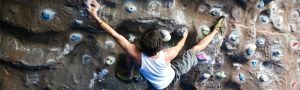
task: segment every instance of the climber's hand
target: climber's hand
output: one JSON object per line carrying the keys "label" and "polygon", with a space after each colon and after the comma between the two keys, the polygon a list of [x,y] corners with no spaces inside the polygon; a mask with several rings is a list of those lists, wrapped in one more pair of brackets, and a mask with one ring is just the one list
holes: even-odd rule
{"label": "climber's hand", "polygon": [[189,31],[185,29],[183,35],[183,37],[187,37],[189,32]]}
{"label": "climber's hand", "polygon": [[87,0],[86,3],[86,4],[88,8],[89,13],[94,16],[97,16],[97,12],[100,8],[100,4],[95,0]]}

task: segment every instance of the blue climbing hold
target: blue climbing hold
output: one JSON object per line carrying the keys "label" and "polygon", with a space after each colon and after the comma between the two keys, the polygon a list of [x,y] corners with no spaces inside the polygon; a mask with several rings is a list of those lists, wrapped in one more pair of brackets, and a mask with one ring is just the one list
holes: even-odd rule
{"label": "blue climbing hold", "polygon": [[278,50],[273,50],[272,52],[272,56],[275,57],[281,57],[282,55],[282,51]]}
{"label": "blue climbing hold", "polygon": [[251,60],[251,64],[252,66],[256,66],[258,62],[257,60]]}
{"label": "blue climbing hold", "polygon": [[241,73],[239,73],[239,80],[241,81],[245,81],[244,75]]}
{"label": "blue climbing hold", "polygon": [[257,7],[260,9],[263,9],[264,7],[264,2],[265,1],[261,0],[257,3]]}
{"label": "blue climbing hold", "polygon": [[262,15],[258,16],[260,17],[260,21],[264,24],[268,24],[270,21],[268,16],[264,15]]}
{"label": "blue climbing hold", "polygon": [[81,40],[82,39],[82,35],[78,33],[75,33],[70,35],[70,40],[76,42]]}
{"label": "blue climbing hold", "polygon": [[135,5],[131,3],[127,3],[129,4],[125,4],[127,5],[125,6],[127,11],[131,13],[135,12],[137,9]]}
{"label": "blue climbing hold", "polygon": [[249,44],[247,47],[246,51],[246,55],[249,56],[253,55],[254,53],[255,55],[256,45],[252,44]]}
{"label": "blue climbing hold", "polygon": [[52,20],[55,16],[56,12],[52,11],[54,10],[48,9],[46,9],[42,11],[41,14],[42,18],[45,20]]}

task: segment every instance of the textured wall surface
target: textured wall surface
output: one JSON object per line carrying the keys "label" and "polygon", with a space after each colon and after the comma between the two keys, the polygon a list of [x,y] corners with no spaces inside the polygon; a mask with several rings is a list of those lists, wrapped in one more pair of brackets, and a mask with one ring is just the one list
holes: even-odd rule
{"label": "textured wall surface", "polygon": [[[205,36],[205,30],[213,25],[220,16],[226,16],[226,21],[221,33],[217,34],[207,48],[200,53],[206,56],[206,60],[200,61],[198,65],[192,68],[189,73],[183,76],[178,84],[170,89],[181,90],[214,90],[218,89],[227,90],[234,90],[238,89],[249,90],[299,90],[300,86],[300,45],[300,0],[97,0],[101,5],[99,12],[100,16],[118,32],[125,36],[130,41],[137,44],[141,33],[146,30],[153,29],[161,31],[164,34],[172,37],[166,37],[163,45],[165,48],[175,45],[179,39],[176,31],[181,29],[186,26],[190,32],[183,51],[188,49]],[[149,83],[144,79],[139,74],[136,68],[128,62],[130,59],[113,38],[100,28],[88,13],[84,4],[84,0],[0,0],[0,86],[1,90],[90,90],[143,90],[149,87]],[[128,71],[132,72],[133,80],[124,82],[115,77],[116,72],[121,72],[125,73]]]}

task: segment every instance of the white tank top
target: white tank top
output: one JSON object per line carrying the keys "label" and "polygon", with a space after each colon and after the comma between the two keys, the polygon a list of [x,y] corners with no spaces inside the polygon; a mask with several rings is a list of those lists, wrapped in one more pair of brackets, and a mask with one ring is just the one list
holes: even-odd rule
{"label": "white tank top", "polygon": [[171,83],[175,76],[175,72],[174,71],[171,67],[171,64],[167,64],[164,58],[164,52],[162,51],[159,52],[159,57],[156,59],[152,59],[144,54],[142,52],[141,57],[142,64],[141,62],[141,68],[139,70],[140,72],[152,85],[154,87],[157,89],[163,89],[165,88]]}

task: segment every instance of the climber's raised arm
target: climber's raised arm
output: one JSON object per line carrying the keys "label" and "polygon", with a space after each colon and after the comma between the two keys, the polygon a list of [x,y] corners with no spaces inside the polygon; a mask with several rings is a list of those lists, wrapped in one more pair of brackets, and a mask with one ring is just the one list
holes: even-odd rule
{"label": "climber's raised arm", "polygon": [[[124,50],[125,48],[125,51],[129,53],[129,55],[133,57],[135,60],[139,61],[140,57],[140,51],[137,46],[131,43],[123,36],[117,32],[110,26],[102,20],[101,19],[97,14],[97,10],[99,10],[100,5],[95,0],[94,4],[92,1],[91,4],[86,4],[89,5],[90,5],[88,9],[88,10],[93,17],[103,29],[115,38],[115,39]],[[137,63],[139,63],[138,61]]]}

